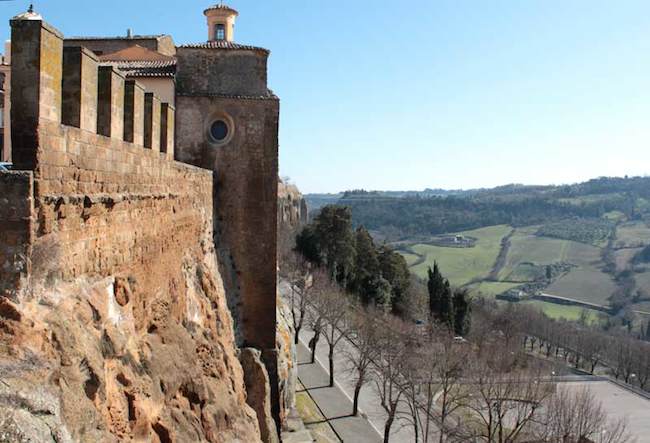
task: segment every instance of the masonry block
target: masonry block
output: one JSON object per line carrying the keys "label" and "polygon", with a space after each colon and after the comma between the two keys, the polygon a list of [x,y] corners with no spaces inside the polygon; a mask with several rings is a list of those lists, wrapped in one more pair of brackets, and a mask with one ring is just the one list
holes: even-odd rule
{"label": "masonry block", "polygon": [[160,144],[161,138],[160,134],[161,128],[161,103],[159,98],[153,93],[145,93],[144,120],[144,147],[152,150],[158,152],[160,151]]}
{"label": "masonry block", "polygon": [[127,80],[125,83],[124,106],[124,141],[130,142],[140,146],[144,146],[144,96],[145,92],[143,87],[137,82],[133,80]]}
{"label": "masonry block", "polygon": [[167,103],[161,103],[161,127],[160,134],[161,132],[160,153],[166,153],[167,159],[173,160],[174,156],[175,120],[175,111],[174,107]]}
{"label": "masonry block", "polygon": [[97,133],[109,137],[122,139],[124,135],[124,110],[125,88],[125,81],[124,76],[117,71],[113,66],[103,66],[99,68],[98,91]]}
{"label": "masonry block", "polygon": [[98,60],[92,52],[82,47],[65,47],[63,51],[62,109],[62,123],[92,132],[96,132],[97,128],[98,73]]}
{"label": "masonry block", "polygon": [[58,30],[41,20],[16,19],[11,21],[12,58],[11,69],[11,114],[12,158],[16,169],[31,170],[35,168],[37,163],[38,141],[37,129],[40,120],[48,120],[61,123],[61,98],[63,55],[63,36]]}

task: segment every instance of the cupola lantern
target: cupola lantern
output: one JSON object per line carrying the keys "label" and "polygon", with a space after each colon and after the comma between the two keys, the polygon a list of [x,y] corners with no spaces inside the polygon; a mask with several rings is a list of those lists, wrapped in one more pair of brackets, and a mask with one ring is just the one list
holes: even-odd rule
{"label": "cupola lantern", "polygon": [[210,7],[205,10],[203,14],[207,17],[208,31],[208,41],[225,41],[232,42],[234,39],[234,29],[236,17],[238,16],[238,12],[222,3]]}

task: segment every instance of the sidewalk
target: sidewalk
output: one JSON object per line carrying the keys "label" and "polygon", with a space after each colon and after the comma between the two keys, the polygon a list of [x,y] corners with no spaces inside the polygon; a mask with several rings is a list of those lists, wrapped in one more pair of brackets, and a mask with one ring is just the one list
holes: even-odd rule
{"label": "sidewalk", "polygon": [[[351,415],[352,407],[352,400],[336,384],[333,388],[328,387],[329,379],[328,373],[317,359],[315,364],[310,364],[310,354],[306,346],[301,342],[298,346],[298,377],[305,389],[317,405],[327,422],[342,441],[348,443],[377,443],[383,440],[381,435],[373,427],[370,422],[361,416],[355,417]],[[310,423],[306,422],[305,426],[309,427]]]}

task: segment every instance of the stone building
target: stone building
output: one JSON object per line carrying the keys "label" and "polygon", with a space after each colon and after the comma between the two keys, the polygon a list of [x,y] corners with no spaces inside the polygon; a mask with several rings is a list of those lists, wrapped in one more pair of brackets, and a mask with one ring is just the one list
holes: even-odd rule
{"label": "stone building", "polygon": [[[280,425],[282,410],[276,340],[279,99],[267,88],[268,49],[235,43],[233,30],[238,11],[221,4],[206,8],[207,41],[176,47],[170,35],[110,37],[78,37],[66,39],[32,10],[12,19],[12,58],[16,65],[3,64],[6,71],[15,73],[3,91],[13,107],[11,126],[11,156],[15,169],[32,173],[33,185],[27,175],[19,187],[15,203],[31,215],[15,220],[21,260],[5,279],[16,284],[0,290],[13,293],[31,278],[32,252],[45,234],[65,237],[77,252],[60,258],[60,278],[71,279],[99,273],[105,277],[123,268],[126,258],[116,253],[131,246],[112,244],[139,232],[123,232],[115,238],[100,233],[112,223],[105,221],[92,226],[94,250],[89,249],[89,233],[73,234],[55,227],[67,223],[75,229],[90,229],[86,222],[97,214],[89,209],[98,205],[109,211],[123,199],[110,196],[137,186],[138,192],[164,186],[160,179],[169,176],[180,181],[178,188],[191,194],[192,182],[183,182],[184,166],[211,172],[211,208],[192,207],[192,216],[199,219],[197,212],[212,217],[211,230],[230,312],[234,320],[237,347],[259,349],[270,380],[270,406],[274,420]],[[173,195],[173,189],[157,193],[152,206],[174,211],[171,217],[183,221],[175,202],[165,203]],[[153,249],[165,252],[167,239],[160,239],[158,231],[150,236],[158,241]],[[143,170],[155,186],[132,175]],[[20,204],[20,198],[32,195],[33,206]],[[14,240],[6,258],[18,257]],[[65,206],[78,205],[79,212],[65,213]],[[4,259],[4,244],[0,236],[0,259]],[[74,214],[81,216],[81,225],[73,224]],[[144,148],[143,158],[133,150]],[[157,174],[156,167],[164,168],[165,174]],[[209,180],[200,175],[201,187]],[[11,99],[11,90],[21,92]]]}
{"label": "stone building", "polygon": [[[261,349],[272,380],[275,376],[276,281],[277,277],[277,226],[276,222],[278,186],[278,134],[279,100],[267,87],[267,72],[268,50],[234,43],[234,23],[238,12],[224,5],[216,5],[205,10],[208,27],[208,41],[177,47],[176,96],[177,142],[176,159],[215,171],[214,181],[215,235],[231,309],[236,322],[240,344]],[[279,395],[272,383],[273,406],[279,405]]]}

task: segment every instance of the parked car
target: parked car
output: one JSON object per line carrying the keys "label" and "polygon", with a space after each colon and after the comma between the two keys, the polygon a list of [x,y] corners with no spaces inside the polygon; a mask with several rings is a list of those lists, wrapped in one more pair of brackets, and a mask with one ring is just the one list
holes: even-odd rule
{"label": "parked car", "polygon": [[12,164],[10,163],[4,162],[0,162],[0,171],[8,171],[12,169]]}

